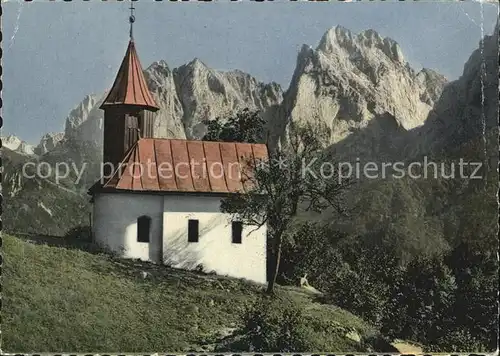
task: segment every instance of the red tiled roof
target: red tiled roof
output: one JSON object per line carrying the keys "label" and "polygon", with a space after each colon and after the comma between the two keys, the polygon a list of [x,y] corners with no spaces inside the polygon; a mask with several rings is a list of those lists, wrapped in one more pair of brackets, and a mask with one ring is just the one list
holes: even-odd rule
{"label": "red tiled roof", "polygon": [[120,105],[132,105],[141,107],[155,112],[159,109],[149,90],[144,77],[143,72],[135,47],[133,40],[130,40],[125,56],[122,62],[112,87],[102,105],[101,109],[111,106]]}
{"label": "red tiled roof", "polygon": [[122,162],[123,170],[116,169],[112,177],[99,182],[91,188],[91,192],[97,188],[109,191],[191,192],[206,193],[240,193],[249,192],[253,187],[254,183],[251,178],[252,170],[249,164],[253,165],[259,160],[268,160],[268,153],[266,145],[258,144],[223,142],[194,141],[175,139],[164,139],[142,138],[129,150]]}

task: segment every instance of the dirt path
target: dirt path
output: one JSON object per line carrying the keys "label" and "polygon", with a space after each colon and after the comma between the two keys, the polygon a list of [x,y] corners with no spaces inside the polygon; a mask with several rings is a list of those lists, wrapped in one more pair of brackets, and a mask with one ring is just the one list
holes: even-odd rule
{"label": "dirt path", "polygon": [[402,354],[411,354],[415,355],[419,354],[423,354],[423,349],[417,345],[406,343],[402,341],[398,341],[391,344]]}

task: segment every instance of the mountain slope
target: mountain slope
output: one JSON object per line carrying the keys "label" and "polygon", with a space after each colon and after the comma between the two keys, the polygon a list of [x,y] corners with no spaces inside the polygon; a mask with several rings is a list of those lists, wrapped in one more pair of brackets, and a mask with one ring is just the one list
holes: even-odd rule
{"label": "mountain slope", "polygon": [[[2,152],[3,175],[2,192],[4,198],[2,218],[5,223],[4,230],[8,232],[14,231],[54,235],[64,235],[71,226],[88,224],[88,198],[72,189],[70,180],[64,178],[58,185],[54,180],[54,176],[46,179],[37,176],[37,158],[30,158],[4,148]],[[48,170],[44,170],[40,165],[42,175],[49,174]],[[24,165],[26,175],[22,174]]]}
{"label": "mountain slope", "polygon": [[[498,26],[493,36],[486,36],[481,49],[476,50],[465,65],[463,75],[457,80],[447,85],[423,125],[410,130],[404,130],[391,114],[385,119],[386,125],[380,125],[378,119],[329,148],[333,157],[354,162],[355,157],[361,157],[363,162],[401,162],[407,165],[415,161],[423,165],[426,160],[435,164],[437,168],[430,167],[427,178],[414,179],[407,175],[401,179],[390,178],[382,179],[361,179],[357,187],[352,191],[349,199],[353,213],[348,219],[339,219],[338,226],[354,235],[360,235],[372,239],[372,231],[377,231],[381,239],[390,244],[395,244],[407,258],[420,252],[435,253],[466,240],[483,250],[496,249],[498,226],[497,222],[498,204],[496,196],[498,189],[498,124],[498,78],[497,74],[498,52]],[[475,168],[471,166],[464,169],[464,177],[460,176],[459,160],[480,164],[481,179],[469,179]],[[413,174],[424,174],[422,167]]]}
{"label": "mountain slope", "polygon": [[[479,47],[471,55],[464,67],[463,75],[446,87],[424,125],[414,132],[414,138],[415,146],[410,154],[418,152],[424,152],[445,155],[450,148],[455,150],[467,142],[483,140],[483,147],[491,154],[496,151],[497,143],[496,135],[498,128],[498,23],[492,36],[487,36],[480,42]],[[493,141],[488,140],[493,137]]]}

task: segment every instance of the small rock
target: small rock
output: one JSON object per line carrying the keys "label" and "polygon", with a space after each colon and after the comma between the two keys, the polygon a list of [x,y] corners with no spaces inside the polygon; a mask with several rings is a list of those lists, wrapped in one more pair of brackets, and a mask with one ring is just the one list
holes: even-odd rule
{"label": "small rock", "polygon": [[190,305],[188,308],[188,309],[190,313],[194,313],[195,314],[199,312],[199,307],[195,305]]}
{"label": "small rock", "polygon": [[349,331],[345,336],[345,337],[350,339],[356,342],[361,342],[361,336],[355,331]]}
{"label": "small rock", "polygon": [[301,276],[299,283],[300,287],[304,287],[309,286],[307,279],[307,272],[302,278]]}
{"label": "small rock", "polygon": [[210,307],[213,307],[215,304],[214,300],[212,299],[210,299],[209,304]]}
{"label": "small rock", "polygon": [[217,333],[219,337],[225,338],[229,336],[234,334],[237,329],[238,328],[230,327],[225,327],[221,329],[217,332]]}
{"label": "small rock", "polygon": [[141,271],[141,275],[142,279],[146,279],[149,275],[149,273],[144,271]]}
{"label": "small rock", "polygon": [[201,348],[202,352],[210,352],[214,351],[215,347],[215,345],[208,344],[210,345],[202,345]]}

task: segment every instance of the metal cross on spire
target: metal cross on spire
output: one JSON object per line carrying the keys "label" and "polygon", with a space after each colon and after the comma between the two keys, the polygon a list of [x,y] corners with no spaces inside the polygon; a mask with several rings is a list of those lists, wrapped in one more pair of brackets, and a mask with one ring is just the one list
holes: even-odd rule
{"label": "metal cross on spire", "polygon": [[129,18],[130,28],[130,33],[129,35],[131,40],[133,40],[133,24],[135,21],[134,11],[135,9],[133,5],[133,3],[131,3],[131,5],[129,9],[131,10],[131,14]]}

